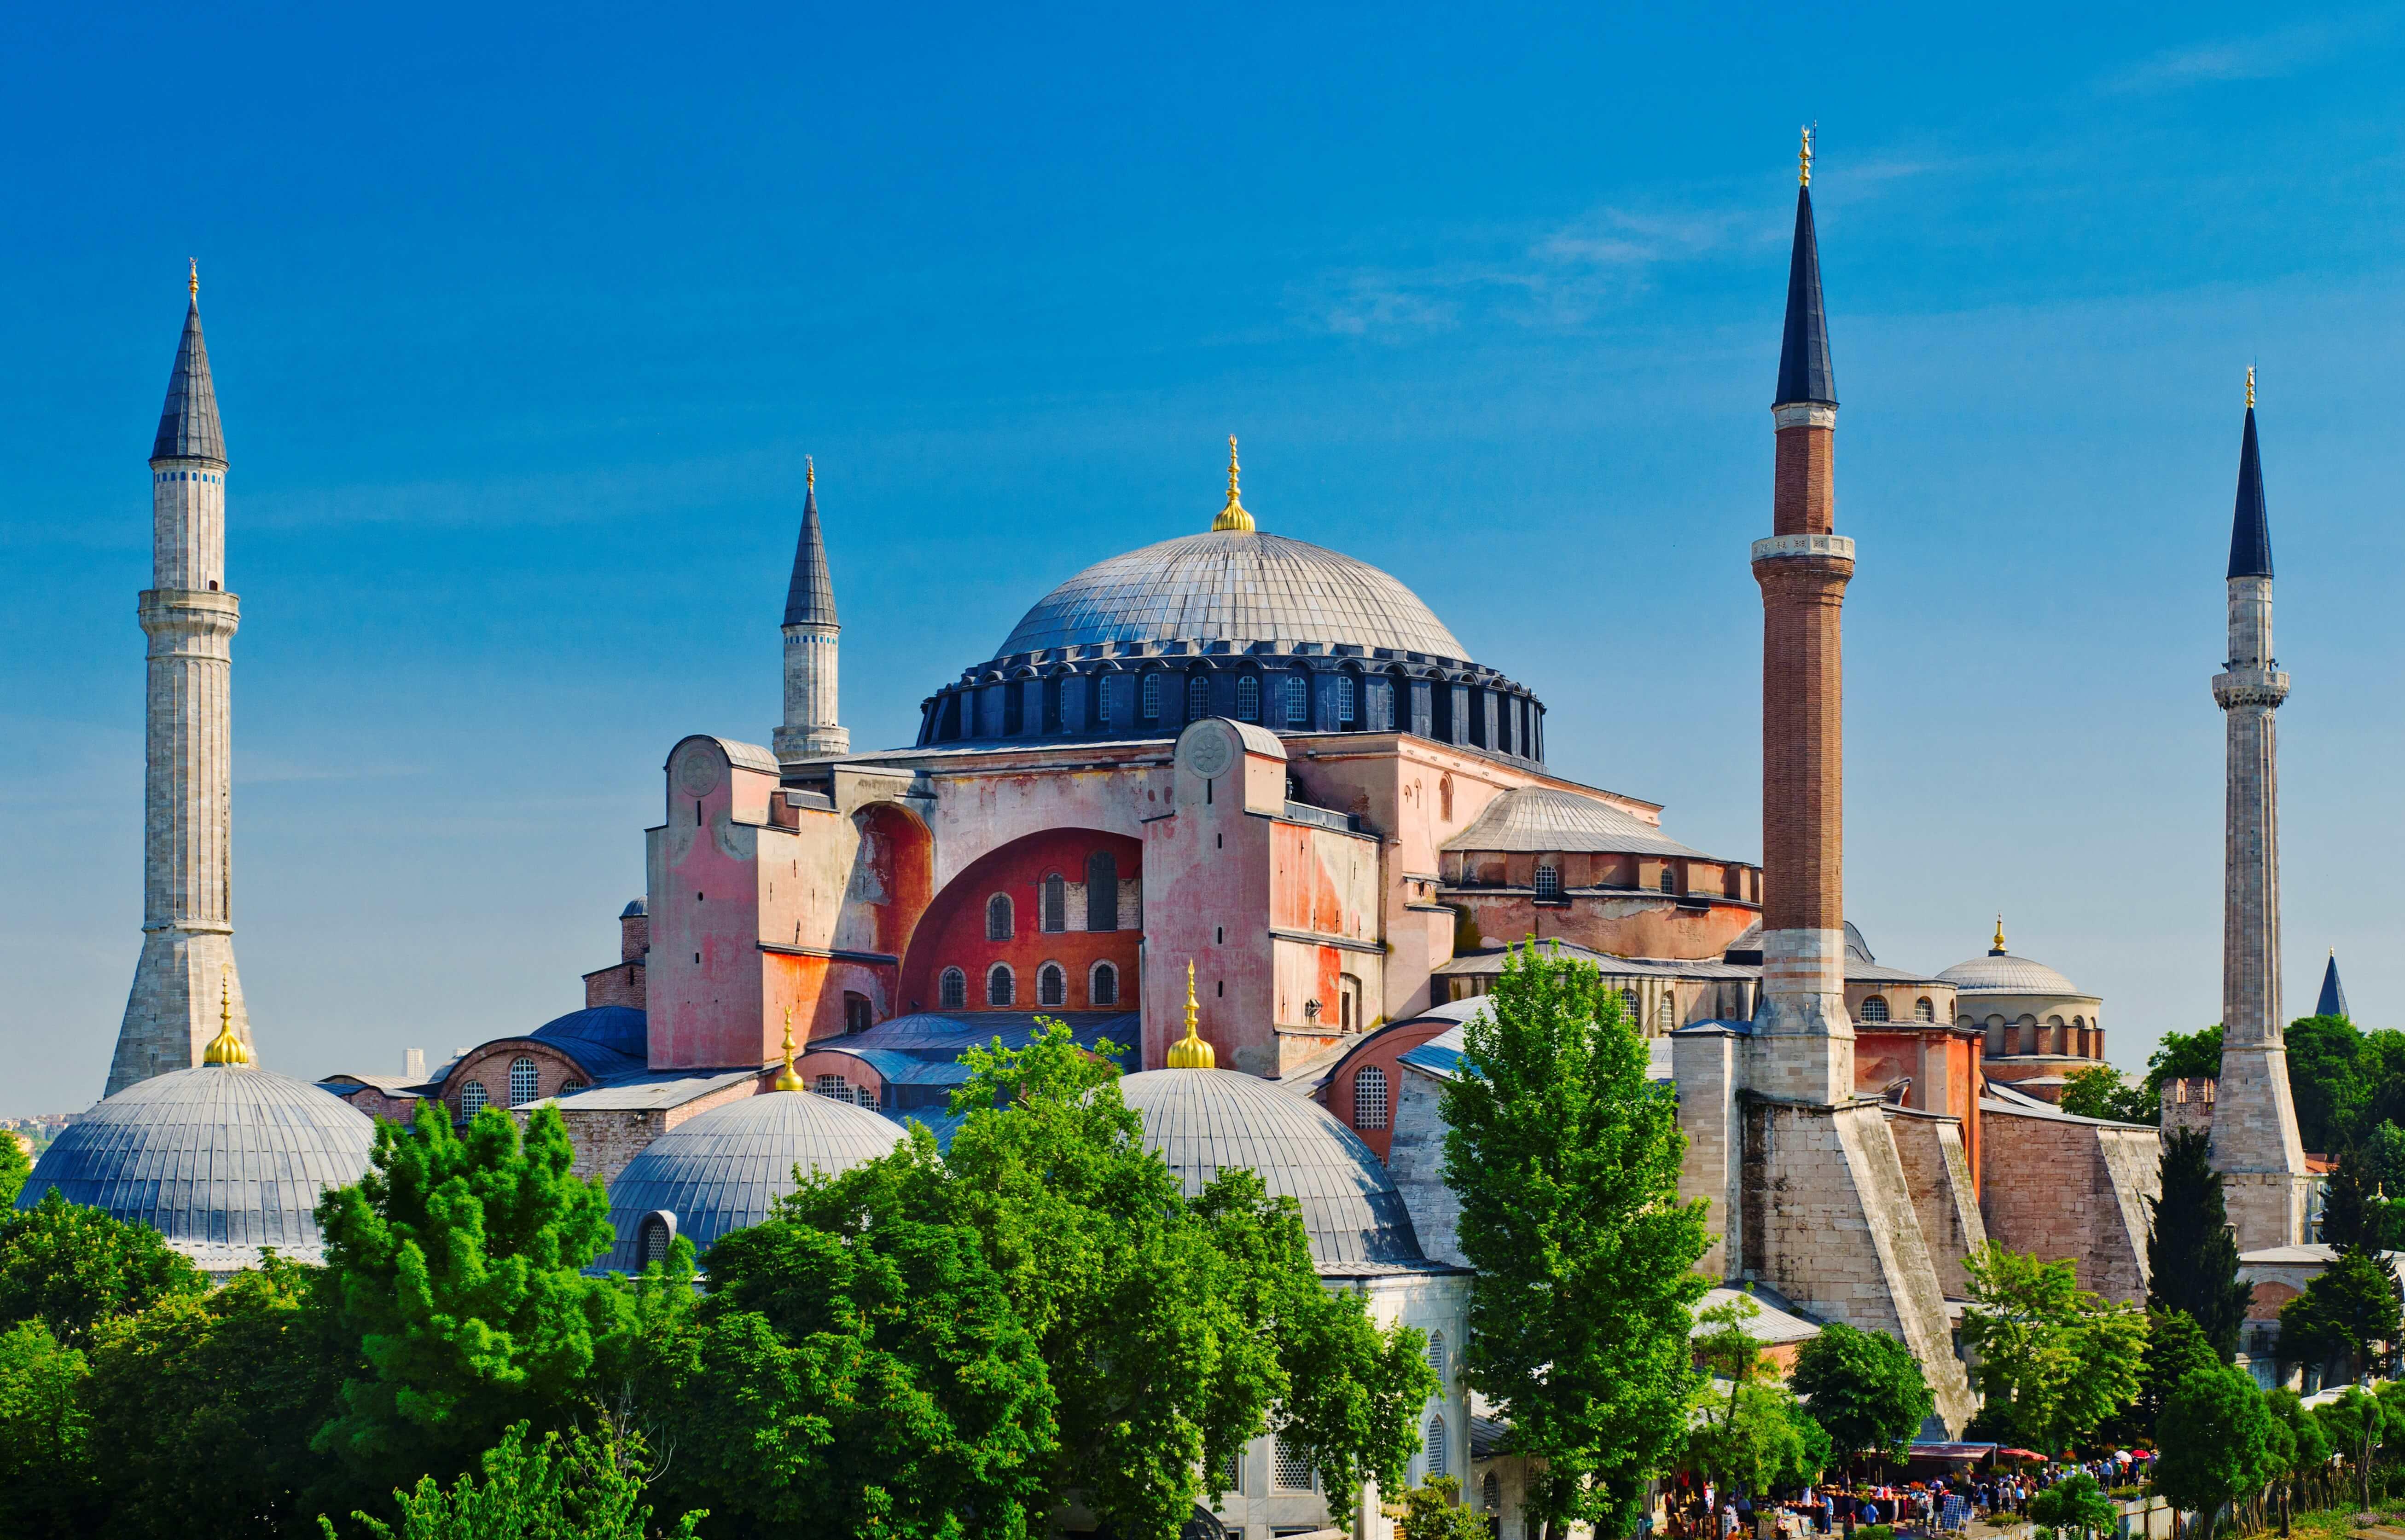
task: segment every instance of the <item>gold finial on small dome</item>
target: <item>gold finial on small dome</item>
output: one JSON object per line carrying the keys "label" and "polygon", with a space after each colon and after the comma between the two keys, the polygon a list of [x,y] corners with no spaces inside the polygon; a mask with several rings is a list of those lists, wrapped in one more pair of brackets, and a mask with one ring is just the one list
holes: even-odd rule
{"label": "gold finial on small dome", "polygon": [[1239,487],[1239,469],[1236,437],[1231,434],[1229,439],[1230,449],[1227,502],[1215,519],[1211,528],[1215,532],[1252,532],[1257,528],[1254,517],[1241,504]]}
{"label": "gold finial on small dome", "polygon": [[2000,912],[1996,917],[1996,921],[1990,956],[2006,956],[2006,943]]}
{"label": "gold finial on small dome", "polygon": [[1188,968],[1188,994],[1185,1011],[1185,1037],[1168,1047],[1167,1069],[1216,1069],[1216,1056],[1212,1045],[1199,1037],[1198,1029],[1199,1009],[1195,991],[1194,964],[1190,959]]}
{"label": "gold finial on small dome", "polygon": [[1801,131],[1801,146],[1799,151],[1799,186],[1808,188],[1811,176],[1811,168],[1814,147],[1815,125],[1805,125]]}
{"label": "gold finial on small dome", "polygon": [[772,1090],[801,1092],[807,1088],[795,1070],[794,1061],[795,1046],[791,1027],[792,1011],[789,1006],[784,1012],[784,1028],[782,1046],[782,1068],[772,1083]]}
{"label": "gold finial on small dome", "polygon": [[2245,394],[2245,404],[2248,410],[2253,410],[2256,404],[2256,368],[2250,364],[2246,372]]}
{"label": "gold finial on small dome", "polygon": [[193,303],[196,304],[198,292],[197,259],[194,258],[190,259],[190,269],[189,290]]}
{"label": "gold finial on small dome", "polygon": [[221,987],[220,1031],[204,1048],[204,1064],[237,1068],[247,1066],[252,1060],[252,1056],[247,1046],[232,1031],[230,1017],[230,981]]}

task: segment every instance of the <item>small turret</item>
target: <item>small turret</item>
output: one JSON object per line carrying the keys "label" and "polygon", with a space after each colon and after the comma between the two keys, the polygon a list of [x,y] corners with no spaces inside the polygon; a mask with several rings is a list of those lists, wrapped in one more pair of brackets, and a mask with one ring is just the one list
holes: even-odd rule
{"label": "small turret", "polygon": [[838,724],[838,624],[825,548],[815,499],[815,465],[806,457],[806,497],[782,625],[784,643],[784,722],[774,735],[773,749],[781,763],[846,753],[850,748],[849,731]]}

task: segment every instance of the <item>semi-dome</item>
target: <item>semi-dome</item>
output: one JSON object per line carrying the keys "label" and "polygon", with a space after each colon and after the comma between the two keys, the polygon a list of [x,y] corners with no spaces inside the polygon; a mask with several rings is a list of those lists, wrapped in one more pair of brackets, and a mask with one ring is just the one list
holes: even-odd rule
{"label": "semi-dome", "polygon": [[1468,662],[1463,646],[1418,596],[1393,576],[1353,557],[1297,539],[1271,534],[1229,529],[1176,538],[1095,563],[1054,589],[1025,613],[996,656],[1094,644],[1183,640],[1259,642],[1285,640],[1385,649]]}
{"label": "semi-dome", "polygon": [[1936,977],[1955,986],[1958,996],[1987,995],[2085,997],[2086,993],[2057,971],[2032,959],[2001,952],[1993,952],[1945,968]]}
{"label": "semi-dome", "polygon": [[45,1152],[17,1198],[18,1207],[30,1208],[55,1187],[64,1199],[152,1226],[205,1267],[245,1265],[262,1246],[313,1259],[323,1243],[313,1211],[325,1190],[356,1183],[367,1169],[374,1137],[373,1120],[315,1085],[258,1068],[207,1065],[151,1077],[104,1099],[70,1125]]}
{"label": "semi-dome", "polygon": [[781,1091],[750,1096],[700,1113],[662,1135],[629,1162],[609,1187],[615,1243],[597,1267],[634,1272],[647,1260],[643,1233],[645,1219],[660,1211],[674,1216],[671,1235],[684,1236],[702,1253],[725,1233],[768,1220],[774,1200],[795,1190],[795,1168],[834,1175],[884,1155],[903,1141],[906,1132],[898,1124],[848,1102],[806,1092]]}
{"label": "semi-dome", "polygon": [[1156,1070],[1127,1076],[1119,1082],[1123,1099],[1143,1119],[1145,1141],[1180,1178],[1188,1196],[1198,1195],[1223,1168],[1248,1168],[1259,1172],[1269,1194],[1296,1198],[1315,1262],[1323,1271],[1342,1273],[1349,1265],[1415,1266],[1425,1262],[1405,1202],[1376,1155],[1360,1138],[1318,1105],[1251,1075],[1225,1070]]}

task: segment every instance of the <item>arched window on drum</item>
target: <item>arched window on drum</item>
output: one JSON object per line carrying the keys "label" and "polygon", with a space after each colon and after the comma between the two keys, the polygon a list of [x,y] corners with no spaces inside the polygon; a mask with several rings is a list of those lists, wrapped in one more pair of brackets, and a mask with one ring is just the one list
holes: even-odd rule
{"label": "arched window on drum", "polygon": [[644,1216],[640,1225],[636,1262],[639,1269],[647,1268],[654,1263],[667,1263],[674,1239],[673,1219],[666,1211],[655,1211]]}
{"label": "arched window on drum", "polygon": [[1892,1019],[1889,1003],[1883,996],[1875,994],[1867,997],[1863,1002],[1859,1018],[1865,1023],[1886,1023]]}
{"label": "arched window on drum", "polygon": [[944,969],[939,979],[939,1009],[963,1009],[966,1001],[966,980],[964,971],[956,967]]}
{"label": "arched window on drum", "polygon": [[1354,1127],[1364,1130],[1381,1130],[1388,1127],[1389,1111],[1389,1081],[1383,1068],[1371,1064],[1358,1071],[1354,1078]]}
{"label": "arched window on drum", "polygon": [[1188,721],[1196,721],[1210,715],[1210,691],[1208,678],[1199,673],[1188,676],[1186,688],[1186,716]]}
{"label": "arched window on drum", "polygon": [[1117,968],[1111,962],[1096,962],[1092,969],[1090,984],[1090,1002],[1096,1007],[1116,1006],[1118,1002],[1118,979]]}
{"label": "arched window on drum", "polygon": [[1922,1023],[1931,1023],[1934,1021],[1934,1003],[1928,997],[1921,997],[1917,1000],[1914,1010],[1914,1020]]}
{"label": "arched window on drum", "polygon": [[539,1076],[536,1063],[531,1057],[520,1057],[512,1061],[509,1073],[510,1105],[513,1107],[525,1105],[536,1099],[539,1089]]}
{"label": "arched window on drum", "polygon": [[1013,904],[1008,895],[998,893],[991,896],[986,908],[986,938],[990,941],[1006,941],[1013,938],[1014,927]]}
{"label": "arched window on drum", "polygon": [[1306,675],[1297,674],[1288,677],[1285,683],[1286,702],[1286,719],[1289,727],[1302,727],[1308,725],[1310,714],[1309,706],[1309,684]]}
{"label": "arched window on drum", "polygon": [[1245,674],[1239,677],[1236,689],[1237,714],[1240,720],[1246,721],[1259,721],[1260,702],[1259,681],[1256,676]]}

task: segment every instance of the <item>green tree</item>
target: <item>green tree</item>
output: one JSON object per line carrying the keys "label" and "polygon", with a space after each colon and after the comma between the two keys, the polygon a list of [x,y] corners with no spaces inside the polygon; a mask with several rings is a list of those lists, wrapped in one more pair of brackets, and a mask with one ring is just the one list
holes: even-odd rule
{"label": "green tree", "polygon": [[1697,1323],[1709,1329],[1694,1339],[1695,1351],[1716,1378],[1694,1392],[1683,1464],[1705,1474],[1723,1490],[1765,1491],[1790,1482],[1811,1479],[1827,1461],[1830,1445],[1825,1434],[1800,1410],[1793,1393],[1764,1359],[1762,1340],[1752,1336],[1747,1324],[1761,1313],[1753,1298],[1741,1295],[1697,1313]]}
{"label": "green tree", "polygon": [[[710,1252],[710,1295],[694,1314],[668,1419],[677,1431],[668,1490],[686,1500],[709,1496],[720,1533],[1012,1537],[1025,1533],[1028,1514],[1045,1512],[1058,1441],[1054,1398],[1034,1337],[1018,1318],[973,1229],[912,1219],[898,1200],[900,1184],[869,1178],[850,1184],[874,1206],[870,1222],[841,1233],[779,1219],[723,1237]],[[932,1158],[931,1142],[912,1155]]]}
{"label": "green tree", "polygon": [[2067,1079],[2059,1103],[2062,1111],[2077,1115],[2114,1121],[2146,1124],[2159,1122],[2159,1101],[2148,1096],[2143,1084],[2126,1084],[2120,1071],[2107,1065],[2097,1065],[2074,1071]]}
{"label": "green tree", "polygon": [[312,1435],[336,1412],[344,1362],[322,1295],[320,1270],[274,1257],[206,1296],[172,1296],[136,1317],[107,1322],[97,1331],[81,1403],[90,1415],[94,1447],[115,1451],[108,1489],[111,1535],[175,1540],[197,1533],[216,1536],[298,1533],[328,1504],[356,1502],[363,1496],[309,1448]]}
{"label": "green tree", "polygon": [[2162,1412],[2179,1384],[2195,1370],[2220,1366],[2224,1361],[2189,1314],[2176,1309],[2164,1313],[2149,1312],[2146,1348],[2141,1372],[2141,1392],[2132,1409],[2136,1436],[2153,1438]]}
{"label": "green tree", "polygon": [[79,1407],[77,1393],[86,1374],[85,1354],[60,1343],[44,1322],[33,1319],[0,1333],[0,1532],[16,1540],[74,1540],[102,1532],[103,1473],[95,1458],[89,1420]]}
{"label": "green tree", "polygon": [[207,1280],[152,1227],[117,1220],[101,1210],[68,1203],[53,1186],[34,1208],[0,1213],[0,1327],[38,1317],[46,1322],[63,1344],[77,1349],[88,1345],[98,1323],[110,1318],[134,1315],[163,1299],[204,1292]]}
{"label": "green tree", "polygon": [[2292,1098],[2300,1136],[2307,1150],[2331,1151],[2353,1141],[2350,1137],[2370,1099],[2370,1086],[2362,1074],[2365,1034],[2345,1017],[2314,1015],[2294,1020],[2285,1034]]}
{"label": "green tree", "polygon": [[2148,1060],[2145,1087],[2147,1096],[2159,1099],[2163,1086],[2174,1079],[2218,1078],[2223,1035],[2220,1023],[2190,1033],[2165,1031]]}
{"label": "green tree", "polygon": [[2229,1366],[2194,1371],[2176,1387],[2162,1417],[2160,1450],[2156,1466],[2156,1487],[2177,1506],[2200,1514],[2201,1540],[2209,1536],[2220,1508],[2259,1491],[2277,1475],[2274,1423],[2263,1396],[2248,1375]]}
{"label": "green tree", "polygon": [[2152,1224],[2148,1240],[2149,1282],[2145,1309],[2158,1317],[2180,1312],[2193,1321],[2224,1364],[2233,1360],[2252,1296],[2251,1285],[2240,1281],[2238,1251],[2227,1213],[2222,1175],[2211,1166],[2208,1136],[2196,1128],[2173,1128],[2161,1137],[2160,1196],[2151,1199]]}
{"label": "green tree", "polygon": [[2077,1287],[2075,1263],[2069,1258],[2048,1263],[1990,1242],[1967,1257],[1970,1305],[1962,1325],[1963,1342],[1976,1356],[1976,1378],[1990,1413],[1999,1413],[2019,1436],[2050,1454],[2064,1449],[2136,1399],[2146,1335],[2145,1316],[2134,1306],[2114,1303]]}
{"label": "green tree", "polygon": [[13,1206],[32,1168],[32,1158],[11,1131],[0,1127],[0,1211],[6,1211]]}
{"label": "green tree", "polygon": [[2320,1365],[2348,1353],[2368,1372],[2378,1362],[2373,1350],[2378,1347],[2384,1359],[2399,1343],[2400,1315],[2397,1281],[2384,1259],[2364,1251],[2346,1250],[2309,1283],[2303,1293],[2281,1307],[2279,1350],[2283,1361],[2308,1365]]}
{"label": "green tree", "polygon": [[2031,1497],[2028,1516],[2036,1523],[2054,1529],[2057,1533],[2074,1532],[2083,1540],[2091,1534],[2112,1531],[2119,1516],[2117,1506],[2091,1475],[2080,1470]]}
{"label": "green tree", "polygon": [[1446,1181],[1462,1200],[1456,1232],[1473,1274],[1463,1375],[1510,1421],[1533,1470],[1528,1508],[1552,1532],[1577,1519],[1607,1534],[1633,1526],[1646,1482],[1683,1443],[1692,1369],[1692,1307],[1707,1286],[1692,1269],[1707,1247],[1704,1203],[1681,1204],[1677,1185],[1684,1144],[1672,1099],[1651,1082],[1646,1043],[1592,965],[1539,953],[1533,945],[1513,951],[1489,997],[1490,1012],[1468,1019],[1462,1074],[1445,1087]]}
{"label": "green tree", "polygon": [[1446,1476],[1431,1477],[1402,1494],[1401,1502],[1385,1505],[1386,1515],[1396,1520],[1396,1540],[1488,1540],[1488,1517],[1470,1509],[1461,1502],[1459,1479]]}
{"label": "green tree", "polygon": [[2298,1393],[2285,1386],[2272,1389],[2265,1397],[2266,1409],[2283,1435],[2280,1467],[2282,1532],[2287,1533],[2289,1514],[2298,1504],[2300,1487],[2325,1473],[2333,1451],[2324,1425],[2307,1409]]}
{"label": "green tree", "polygon": [[[401,1520],[397,1528],[363,1513],[353,1514],[372,1540],[645,1540],[652,1535],[694,1536],[706,1510],[685,1513],[670,1530],[650,1528],[652,1509],[644,1501],[644,1466],[640,1449],[609,1435],[547,1433],[530,1448],[527,1422],[509,1426],[480,1462],[485,1479],[464,1474],[447,1490],[428,1475],[410,1491],[393,1493]],[[336,1540],[337,1531],[331,1519],[319,1518],[325,1540]]]}
{"label": "green tree", "polygon": [[318,1205],[338,1329],[364,1364],[341,1385],[341,1411],[316,1434],[316,1446],[378,1485],[409,1480],[422,1472],[461,1473],[514,1421],[558,1427],[594,1405],[596,1355],[608,1337],[628,1328],[626,1291],[581,1271],[612,1242],[604,1187],[572,1175],[573,1149],[556,1109],[539,1108],[522,1131],[509,1113],[488,1107],[459,1133],[440,1103],[429,1100],[409,1127],[380,1122],[370,1169],[359,1184],[327,1193]]}
{"label": "green tree", "polygon": [[2383,1401],[2355,1386],[2348,1386],[2337,1399],[2313,1409],[2330,1447],[2345,1457],[2357,1482],[2359,1506],[2370,1506],[2370,1478],[2374,1455],[2391,1432],[2390,1409]]}
{"label": "green tree", "polygon": [[1934,1397],[1918,1361],[1901,1341],[1880,1333],[1864,1332],[1842,1323],[1830,1323],[1801,1349],[1788,1383],[1803,1398],[1809,1415],[1826,1433],[1831,1446],[1850,1473],[1855,1456],[1870,1451],[1884,1459],[1899,1459],[1934,1407]]}
{"label": "green tree", "polygon": [[2321,1231],[2322,1240],[2342,1249],[2378,1251],[2389,1248],[2386,1205],[2373,1155],[2359,1145],[2342,1151],[2327,1189]]}

